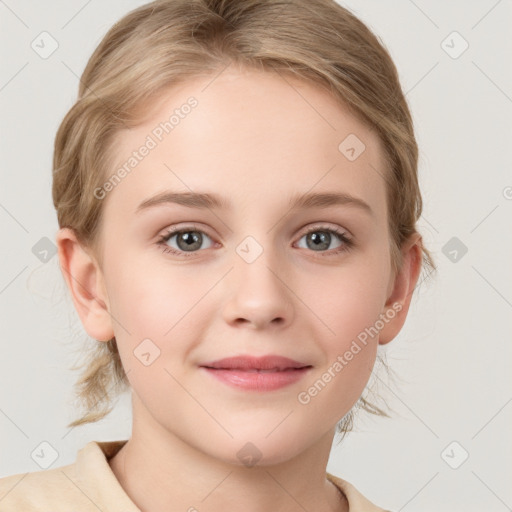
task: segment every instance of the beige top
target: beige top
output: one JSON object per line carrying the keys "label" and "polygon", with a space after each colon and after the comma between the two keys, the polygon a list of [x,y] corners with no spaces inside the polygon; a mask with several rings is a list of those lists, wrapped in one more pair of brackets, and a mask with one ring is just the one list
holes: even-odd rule
{"label": "beige top", "polygon": [[[7,476],[0,479],[0,512],[32,512],[39,511],[64,512],[99,512],[141,512],[124,491],[110,467],[108,461],[128,440],[103,442],[91,441],[78,451],[76,461],[69,465],[46,470]],[[351,484],[326,472],[328,479],[334,483],[347,497],[350,512],[386,512],[369,501]]]}

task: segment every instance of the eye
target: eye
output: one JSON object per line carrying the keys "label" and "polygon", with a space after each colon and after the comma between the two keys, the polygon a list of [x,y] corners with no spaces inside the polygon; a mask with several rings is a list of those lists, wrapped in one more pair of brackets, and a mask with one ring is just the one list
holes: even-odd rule
{"label": "eye", "polygon": [[[190,256],[186,253],[195,253],[202,247],[205,238],[212,240],[204,231],[198,230],[194,225],[179,229],[172,227],[158,239],[157,245],[161,246],[164,253],[169,253],[177,255]],[[176,247],[168,246],[168,242],[175,238]],[[208,249],[211,245],[207,247]]]}
{"label": "eye", "polygon": [[[190,257],[202,249],[213,247],[213,242],[206,247],[203,247],[204,240],[208,240],[212,241],[211,237],[195,226],[187,226],[183,228],[172,227],[168,229],[167,232],[160,236],[157,245],[161,246],[164,253],[168,253],[180,256]],[[325,226],[315,226],[308,229],[308,231],[300,238],[299,243],[302,239],[306,239],[306,246],[298,247],[309,249],[314,252],[327,253],[320,255],[326,257],[338,255],[338,254],[351,249],[354,245],[352,239],[344,232],[339,229]],[[336,247],[328,249],[334,241],[339,241]],[[168,244],[173,241],[171,245]]]}
{"label": "eye", "polygon": [[[307,229],[309,230],[299,240],[306,239],[306,248],[311,249],[315,252],[327,252],[326,256],[332,256],[348,250],[354,245],[354,242],[348,237],[346,233],[338,229],[324,226],[318,226]],[[341,243],[331,251],[325,251],[321,249],[328,249],[332,242],[337,240]]]}

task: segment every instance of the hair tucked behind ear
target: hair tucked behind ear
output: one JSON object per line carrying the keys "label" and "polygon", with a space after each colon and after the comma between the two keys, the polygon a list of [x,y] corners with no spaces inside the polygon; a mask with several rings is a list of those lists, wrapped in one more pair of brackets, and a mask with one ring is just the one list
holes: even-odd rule
{"label": "hair tucked behind ear", "polygon": [[[196,76],[218,74],[229,64],[255,69],[289,73],[326,89],[379,134],[386,152],[387,166],[385,174],[392,262],[394,272],[401,268],[401,246],[414,232],[423,207],[417,173],[418,152],[411,116],[399,82],[397,71],[388,53],[376,37],[360,20],[333,0],[158,0],[129,12],[109,30],[89,60],[80,80],[78,99],[64,118],[56,134],[53,165],[53,199],[60,227],[72,227],[80,243],[92,249],[101,265],[103,255],[98,241],[104,202],[95,197],[94,192],[112,173],[114,136],[123,128],[135,126],[144,120],[145,107],[174,85]],[[116,345],[113,340],[106,344],[100,343],[90,354],[83,373],[76,386],[76,393],[85,410],[84,415],[69,425],[73,426],[97,421],[110,412],[109,406],[118,389],[127,389],[127,382]],[[424,269],[429,273],[436,269],[429,251],[422,245]],[[374,414],[386,414],[362,398],[357,405]],[[340,424],[340,432],[351,428],[352,411]]]}

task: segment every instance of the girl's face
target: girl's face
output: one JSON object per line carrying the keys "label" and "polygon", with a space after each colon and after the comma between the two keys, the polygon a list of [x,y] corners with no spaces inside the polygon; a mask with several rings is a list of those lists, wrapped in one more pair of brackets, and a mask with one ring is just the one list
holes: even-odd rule
{"label": "girl's face", "polygon": [[[374,365],[379,337],[389,330],[398,331],[403,323],[390,298],[396,284],[391,268],[382,147],[377,136],[320,88],[281,74],[227,69],[218,76],[191,80],[176,87],[152,106],[150,122],[118,134],[116,151],[118,177],[96,194],[105,202],[101,238],[104,263],[102,274],[106,313],[83,322],[92,330],[93,322],[112,328],[134,396],[134,428],[142,435],[178,438],[191,446],[224,461],[239,464],[248,451],[263,464],[287,460],[333,433],[337,422],[350,410],[364,389]],[[284,386],[265,390],[233,385],[219,378],[221,372],[201,367],[207,363],[229,357],[279,355],[310,367]],[[266,373],[259,376],[265,383],[277,376]],[[373,328],[381,331],[372,338],[365,329]],[[168,193],[170,201],[151,201]],[[125,163],[129,172],[118,172]]]}

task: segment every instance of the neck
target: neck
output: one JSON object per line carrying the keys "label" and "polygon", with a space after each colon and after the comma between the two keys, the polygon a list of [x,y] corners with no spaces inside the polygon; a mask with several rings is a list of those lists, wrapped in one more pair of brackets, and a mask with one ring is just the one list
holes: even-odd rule
{"label": "neck", "polygon": [[246,466],[226,462],[197,449],[175,435],[157,425],[140,421],[141,415],[136,416],[134,410],[134,424],[131,438],[109,462],[111,469],[129,497],[141,511],[161,512],[208,509],[213,512],[229,510],[234,505],[248,512],[264,512],[271,510],[290,512],[313,510],[320,512],[348,512],[348,504],[342,492],[326,478],[326,467],[335,430],[328,432],[316,443],[292,459],[275,464]]}

